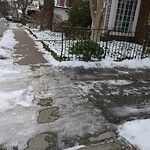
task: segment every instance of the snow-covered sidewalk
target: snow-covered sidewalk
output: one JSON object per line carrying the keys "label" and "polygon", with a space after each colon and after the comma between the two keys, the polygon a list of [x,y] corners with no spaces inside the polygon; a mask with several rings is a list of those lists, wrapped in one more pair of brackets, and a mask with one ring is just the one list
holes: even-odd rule
{"label": "snow-covered sidewalk", "polygon": [[20,28],[17,28],[16,24],[10,23],[8,28],[3,34],[3,35],[0,40],[0,103],[1,101],[0,110],[0,147],[1,149],[3,145],[9,150],[11,150],[16,146],[21,150],[27,146],[27,141],[35,134],[40,131],[42,132],[43,126],[38,126],[37,119],[39,108],[33,101],[35,97],[35,84],[31,83],[34,82],[34,75],[32,71],[29,66],[25,65],[20,65],[14,62],[19,60],[20,58],[15,54],[16,46],[18,43],[15,38],[14,30],[18,30]]}

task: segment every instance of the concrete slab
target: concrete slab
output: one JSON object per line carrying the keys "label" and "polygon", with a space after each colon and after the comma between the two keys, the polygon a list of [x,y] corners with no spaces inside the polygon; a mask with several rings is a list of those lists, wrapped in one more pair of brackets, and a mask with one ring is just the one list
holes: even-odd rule
{"label": "concrete slab", "polygon": [[42,53],[38,51],[34,42],[22,28],[19,28],[19,30],[14,30],[15,38],[18,42],[18,43],[15,48],[15,53],[13,54],[20,55],[21,55],[21,59],[18,61],[15,62],[21,65],[28,65],[42,63],[48,63],[44,58],[42,55]]}

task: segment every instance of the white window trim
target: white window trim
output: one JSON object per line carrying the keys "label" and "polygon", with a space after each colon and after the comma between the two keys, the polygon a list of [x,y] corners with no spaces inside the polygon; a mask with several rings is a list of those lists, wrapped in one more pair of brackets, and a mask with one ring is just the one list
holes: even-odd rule
{"label": "white window trim", "polygon": [[118,3],[118,0],[112,0],[112,4],[111,9],[110,16],[108,24],[108,29],[112,30],[114,27],[116,15]]}
{"label": "white window trim", "polygon": [[137,7],[135,14],[135,15],[132,28],[132,32],[135,32],[138,20],[140,10],[141,4],[141,0],[138,0]]}
{"label": "white window trim", "polygon": [[[108,24],[108,28],[109,30],[113,30],[115,23],[116,16],[118,4],[118,0],[112,0],[112,4],[111,9],[110,16]],[[131,32],[135,32],[137,24],[139,13],[140,12],[141,0],[138,0],[137,6],[134,19],[132,28]]]}

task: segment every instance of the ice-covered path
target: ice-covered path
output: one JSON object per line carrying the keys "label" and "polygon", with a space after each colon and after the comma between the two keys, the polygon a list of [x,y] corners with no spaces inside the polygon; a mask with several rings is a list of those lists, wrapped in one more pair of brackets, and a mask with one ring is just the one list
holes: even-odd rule
{"label": "ice-covered path", "polygon": [[[52,150],[61,150],[70,147],[71,150],[82,149],[80,150],[113,149],[125,149],[132,150],[132,146],[127,144],[120,138],[116,132],[118,126],[122,121],[131,120],[135,118],[149,118],[150,107],[149,106],[149,69],[102,68],[92,69],[85,69],[81,67],[77,68],[63,68],[55,67],[46,61],[39,49],[43,48],[41,42],[35,42],[22,26],[11,23],[0,39],[0,51],[7,57],[4,59],[0,59],[0,103],[0,149],[13,150],[11,149],[28,150],[43,150],[47,149]],[[86,147],[83,145],[89,145]]]}
{"label": "ice-covered path", "polygon": [[[39,107],[33,100],[38,97],[36,93],[36,88],[39,87],[38,82],[36,79],[37,74],[32,71],[31,63],[32,64],[39,66],[39,64],[47,65],[45,60],[35,47],[34,43],[27,35],[21,26],[16,27],[16,24],[9,24],[8,28],[3,34],[1,38],[0,45],[0,54],[6,57],[6,59],[0,61],[1,65],[0,66],[0,103],[1,101],[0,110],[0,143],[1,147],[7,147],[7,149],[11,149],[16,146],[20,149],[26,147],[28,139],[38,132],[41,132],[42,130],[40,126],[37,127],[38,123],[36,118],[37,118]],[[1,21],[4,25],[8,26],[5,21]],[[35,80],[37,83],[34,83]],[[42,97],[42,94],[39,95]],[[28,60],[23,60],[26,59]]]}
{"label": "ice-covered path", "polygon": [[107,122],[101,113],[101,110],[95,108],[89,104],[87,99],[83,97],[82,92],[77,85],[70,80],[62,71],[60,68],[56,68],[52,66],[43,58],[42,53],[39,52],[34,42],[20,25],[10,24],[8,30],[3,35],[2,39],[6,38],[6,44],[11,38],[10,43],[11,47],[5,47],[5,50],[10,54],[8,58],[4,60],[1,60],[0,72],[0,99],[1,103],[0,110],[0,148],[5,148],[9,150],[12,150],[13,148],[21,150],[25,148],[27,150],[43,150],[47,148],[55,150],[69,147],[77,144],[79,140],[86,135],[101,131],[102,132],[111,128],[109,122]]}

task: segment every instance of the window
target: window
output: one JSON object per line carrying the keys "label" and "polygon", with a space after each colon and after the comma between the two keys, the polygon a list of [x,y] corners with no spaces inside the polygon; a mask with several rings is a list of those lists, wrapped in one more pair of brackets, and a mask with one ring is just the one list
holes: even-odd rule
{"label": "window", "polygon": [[55,0],[55,6],[58,6],[67,7],[67,0]]}
{"label": "window", "polygon": [[106,12],[105,17],[105,28],[110,30],[113,29],[117,31],[125,32],[129,32],[130,31],[134,32],[136,27],[139,12],[141,1],[142,0],[107,0]]}

